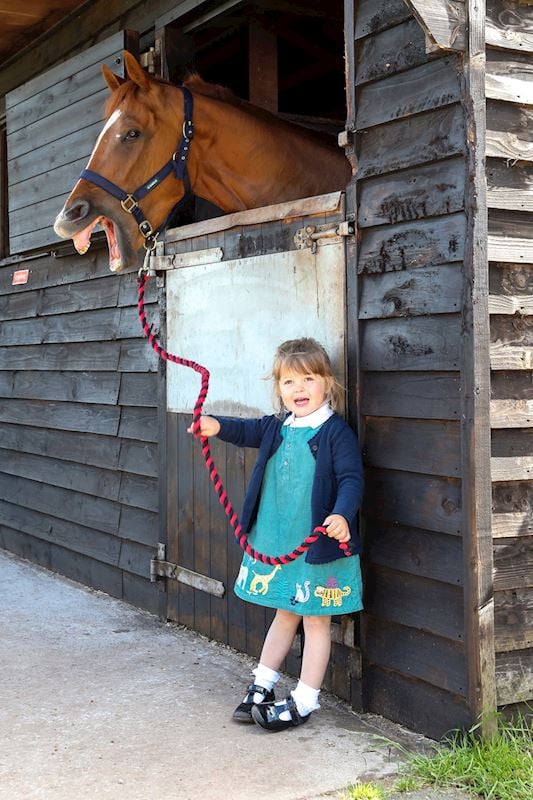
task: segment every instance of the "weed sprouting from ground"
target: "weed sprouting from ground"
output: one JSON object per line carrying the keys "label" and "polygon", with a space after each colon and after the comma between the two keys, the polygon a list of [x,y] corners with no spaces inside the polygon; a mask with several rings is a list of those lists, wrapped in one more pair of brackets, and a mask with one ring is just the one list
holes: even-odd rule
{"label": "weed sprouting from ground", "polygon": [[385,793],[380,787],[372,783],[358,783],[349,787],[343,800],[385,800]]}
{"label": "weed sprouting from ground", "polygon": [[406,791],[428,785],[444,788],[458,788],[478,795],[487,800],[531,800],[533,796],[533,731],[530,720],[520,716],[514,723],[499,720],[497,731],[492,737],[482,738],[477,735],[479,726],[475,726],[468,731],[457,731],[441,745],[436,745],[434,755],[416,755],[405,753],[407,761],[396,789],[400,791]]}

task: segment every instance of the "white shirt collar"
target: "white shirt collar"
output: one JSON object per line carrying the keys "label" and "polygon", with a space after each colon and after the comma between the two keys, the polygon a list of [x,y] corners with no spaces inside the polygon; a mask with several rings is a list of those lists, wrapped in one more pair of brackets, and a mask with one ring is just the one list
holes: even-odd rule
{"label": "white shirt collar", "polygon": [[283,425],[297,428],[304,427],[318,428],[321,425],[335,413],[327,402],[313,412],[306,416],[296,418],[292,412],[284,422]]}

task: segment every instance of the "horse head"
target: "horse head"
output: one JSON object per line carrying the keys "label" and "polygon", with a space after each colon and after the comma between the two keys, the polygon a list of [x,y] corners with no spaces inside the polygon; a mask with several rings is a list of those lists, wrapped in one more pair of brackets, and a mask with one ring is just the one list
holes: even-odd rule
{"label": "horse head", "polygon": [[[165,82],[150,77],[131,54],[123,53],[128,76],[127,80],[117,76],[104,64],[101,71],[112,93],[106,105],[106,122],[97,140],[87,166],[55,220],[54,230],[62,238],[72,238],[75,247],[81,255],[89,249],[92,232],[99,223],[107,235],[110,268],[114,271],[137,265],[139,251],[148,238],[131,212],[132,201],[119,199],[104,188],[107,182],[131,196],[171,159],[177,149],[184,122],[183,103],[179,103],[181,92]],[[172,210],[185,193],[183,180],[164,180],[145,196],[138,208],[141,220],[149,221],[148,230],[156,231],[162,226]],[[103,186],[87,178],[84,174],[97,176],[104,179]]]}
{"label": "horse head", "polygon": [[[147,75],[133,56],[123,52],[128,78],[122,79],[103,66],[103,75],[112,93],[106,106],[106,122],[97,140],[89,161],[55,222],[54,229],[61,238],[72,238],[78,253],[87,252],[93,228],[100,222],[107,236],[110,267],[113,271],[137,265],[139,248],[153,249],[158,233],[189,189],[225,213],[249,209],[343,189],[351,177],[350,165],[337,146],[315,132],[296,126],[233,96],[229,90],[205,82],[197,75],[190,75],[180,88]],[[192,107],[194,90],[194,129]]]}

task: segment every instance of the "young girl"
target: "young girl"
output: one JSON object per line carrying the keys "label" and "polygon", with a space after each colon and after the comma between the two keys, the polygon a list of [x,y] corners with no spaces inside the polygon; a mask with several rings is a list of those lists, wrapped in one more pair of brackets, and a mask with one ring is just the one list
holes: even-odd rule
{"label": "young girl", "polygon": [[[356,514],[360,504],[363,486],[362,465],[356,436],[334,409],[339,405],[342,389],[334,377],[328,355],[322,346],[310,337],[285,342],[277,349],[272,372],[279,414],[254,420],[201,416],[199,435],[219,438],[239,446],[259,448],[258,457],[246,494],[240,523],[254,549],[275,556],[289,552],[300,543],[320,524],[328,530],[304,554],[289,564],[272,566],[256,561],[245,553],[234,589],[242,600],[277,609],[263,646],[259,664],[253,672],[255,677],[233,715],[235,722],[254,722],[269,731],[279,731],[305,723],[319,706],[318,699],[331,651],[331,614],[351,613],[361,609],[361,579]],[[280,676],[278,671],[289,651],[301,620],[305,635],[300,681],[287,698],[276,703],[273,688]],[[339,545],[350,541],[349,558]]]}

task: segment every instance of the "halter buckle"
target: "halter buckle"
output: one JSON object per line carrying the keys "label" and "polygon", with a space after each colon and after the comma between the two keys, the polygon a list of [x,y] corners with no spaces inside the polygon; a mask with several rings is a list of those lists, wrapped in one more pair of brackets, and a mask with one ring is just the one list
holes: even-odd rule
{"label": "halter buckle", "polygon": [[126,213],[132,214],[134,209],[138,207],[138,203],[131,194],[128,194],[126,198],[120,201],[123,209]]}
{"label": "halter buckle", "polygon": [[149,238],[154,232],[152,227],[148,220],[144,219],[143,221],[139,223],[139,229],[142,235],[145,239]]}

